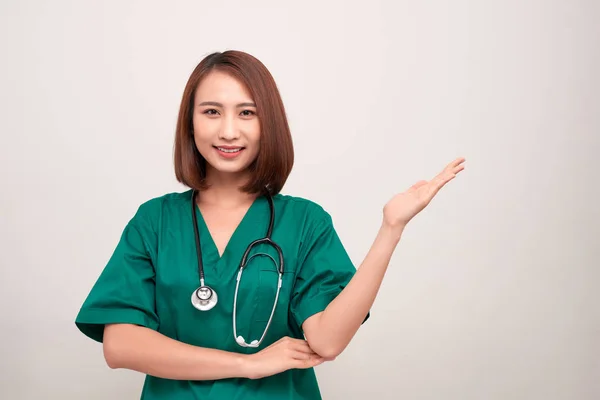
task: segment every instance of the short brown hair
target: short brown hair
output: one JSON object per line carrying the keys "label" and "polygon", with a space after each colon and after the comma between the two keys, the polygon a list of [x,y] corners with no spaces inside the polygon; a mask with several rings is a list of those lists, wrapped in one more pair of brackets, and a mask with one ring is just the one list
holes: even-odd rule
{"label": "short brown hair", "polygon": [[212,71],[216,70],[227,73],[244,84],[255,102],[261,130],[260,148],[257,157],[249,167],[252,177],[242,190],[251,193],[259,193],[267,190],[272,194],[279,194],[291,171],[294,161],[293,143],[283,103],[274,79],[263,63],[254,57],[241,51],[230,50],[223,52],[215,52],[204,58],[196,67],[189,78],[184,90],[177,121],[174,149],[174,165],[177,180],[190,188],[201,190],[206,188],[206,161],[197,150],[193,136],[193,117],[195,92],[202,79]]}

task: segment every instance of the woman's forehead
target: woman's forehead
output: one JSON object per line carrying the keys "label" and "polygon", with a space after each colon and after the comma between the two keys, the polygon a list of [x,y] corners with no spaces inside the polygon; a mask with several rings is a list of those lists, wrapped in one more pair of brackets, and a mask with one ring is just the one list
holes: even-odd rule
{"label": "woman's forehead", "polygon": [[236,106],[242,103],[252,103],[253,100],[246,86],[240,81],[229,74],[219,71],[213,71],[201,80],[197,88],[195,97],[196,103],[205,102],[218,102],[225,106]]}

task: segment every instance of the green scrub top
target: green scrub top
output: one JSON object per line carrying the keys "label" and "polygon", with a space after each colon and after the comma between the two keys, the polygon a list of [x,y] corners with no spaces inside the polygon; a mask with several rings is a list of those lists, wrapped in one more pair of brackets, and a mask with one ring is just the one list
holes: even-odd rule
{"label": "green scrub top", "polygon": [[[259,348],[243,348],[236,343],[233,334],[233,301],[239,264],[244,251],[251,242],[265,236],[269,221],[269,205],[266,197],[257,197],[234,232],[221,257],[199,210],[196,206],[206,284],[218,293],[218,304],[209,311],[198,311],[191,303],[192,293],[200,286],[192,218],[191,189],[182,193],[169,193],[143,203],[125,227],[115,250],[79,311],[75,322],[80,331],[95,341],[102,342],[104,323],[130,323],[153,329],[173,339],[192,345],[248,354],[258,352],[284,336],[304,338],[301,326],[308,317],[324,310],[348,283],[356,271],[335,230],[330,216],[321,206],[307,199],[280,194],[273,196],[275,215],[272,239],[281,247],[284,257],[284,274],[276,310],[269,330]],[[322,399],[313,368],[291,370],[260,379],[232,378],[209,381],[182,381],[146,376],[141,396],[142,400],[169,399],[175,400],[242,399]],[[237,310],[237,333],[245,338],[247,343],[261,336],[271,313],[277,287],[277,267],[269,257],[259,256],[253,258],[244,270],[238,293]],[[270,245],[262,245],[250,254],[267,253],[278,262],[277,252]]]}

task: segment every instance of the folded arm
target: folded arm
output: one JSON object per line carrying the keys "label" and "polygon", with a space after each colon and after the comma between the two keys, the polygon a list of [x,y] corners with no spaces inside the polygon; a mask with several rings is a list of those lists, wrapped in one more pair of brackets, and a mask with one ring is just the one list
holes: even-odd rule
{"label": "folded arm", "polygon": [[146,374],[167,379],[190,380],[212,380],[235,377],[246,377],[248,372],[243,354],[235,353],[189,345],[167,337],[149,328],[130,324],[115,324],[106,326],[104,334],[103,344],[104,356],[109,367],[114,369],[121,368],[134,370]]}

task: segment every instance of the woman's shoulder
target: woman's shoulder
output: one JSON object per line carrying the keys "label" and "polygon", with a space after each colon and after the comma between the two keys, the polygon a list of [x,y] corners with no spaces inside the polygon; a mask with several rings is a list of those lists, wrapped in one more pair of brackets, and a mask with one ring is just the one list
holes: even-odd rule
{"label": "woman's shoulder", "polygon": [[186,191],[176,192],[170,192],[164,193],[145,199],[137,206],[137,210],[134,215],[133,220],[145,223],[152,225],[156,223],[166,214],[178,213],[184,210],[184,206],[187,205],[190,207],[191,195],[191,189]]}
{"label": "woman's shoulder", "polygon": [[192,190],[188,190],[177,192],[169,192],[160,194],[153,197],[150,197],[140,203],[139,208],[144,210],[152,212],[165,207],[179,207],[185,203],[189,204],[191,200],[191,196]]}
{"label": "woman's shoulder", "polygon": [[313,221],[318,221],[327,222],[331,221],[331,215],[321,203],[314,199],[290,194],[280,193],[274,197],[275,201],[279,201],[286,209],[291,211],[296,214],[302,214]]}

